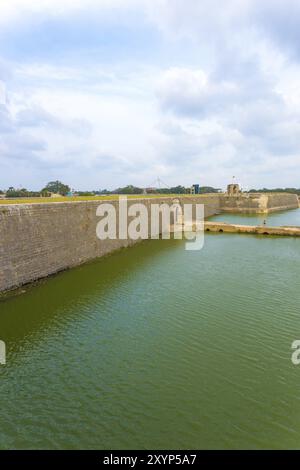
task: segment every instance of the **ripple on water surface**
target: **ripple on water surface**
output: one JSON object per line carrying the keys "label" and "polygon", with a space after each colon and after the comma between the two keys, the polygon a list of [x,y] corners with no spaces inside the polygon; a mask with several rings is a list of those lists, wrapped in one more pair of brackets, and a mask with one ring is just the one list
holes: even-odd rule
{"label": "ripple on water surface", "polygon": [[291,363],[291,342],[300,337],[300,321],[299,310],[300,240],[214,234],[206,236],[204,249],[198,252],[187,252],[182,241],[148,241],[93,263],[56,276],[27,291],[24,295],[10,298],[0,303],[0,336],[7,344],[7,365],[0,369],[1,412],[0,417],[0,440],[2,448],[289,448],[299,447],[300,423],[300,370]]}

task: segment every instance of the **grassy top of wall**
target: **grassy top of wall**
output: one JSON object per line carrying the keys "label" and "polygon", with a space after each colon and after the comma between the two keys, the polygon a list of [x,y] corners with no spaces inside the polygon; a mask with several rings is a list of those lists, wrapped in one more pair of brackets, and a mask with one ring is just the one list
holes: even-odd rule
{"label": "grassy top of wall", "polygon": [[[87,196],[51,197],[24,198],[6,199],[0,199],[0,205],[21,204],[33,204],[67,202],[92,201],[99,201],[116,200],[122,195],[114,194],[115,195],[91,196]],[[206,194],[193,195],[187,194],[153,194],[127,195],[127,198],[131,199],[158,198],[183,197],[212,196],[217,193],[208,193]]]}

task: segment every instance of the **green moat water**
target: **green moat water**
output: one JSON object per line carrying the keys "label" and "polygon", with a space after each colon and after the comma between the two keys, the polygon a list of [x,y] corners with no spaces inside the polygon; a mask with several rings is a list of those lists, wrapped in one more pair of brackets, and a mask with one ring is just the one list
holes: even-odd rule
{"label": "green moat water", "polygon": [[[207,234],[203,251],[187,252],[184,248],[184,241],[147,241],[98,261],[55,276],[21,294],[0,301],[0,338],[7,344],[7,366],[0,366],[0,448],[55,448],[59,449],[100,448],[300,448],[300,367],[291,363],[291,342],[300,338],[300,240],[292,238],[269,238],[231,234]],[[277,217],[276,223],[298,225],[300,210],[267,217]],[[225,220],[234,221],[236,216],[229,215]]]}
{"label": "green moat water", "polygon": [[284,225],[295,226],[300,226],[300,210],[298,209],[288,211],[271,213],[269,214],[240,214],[222,213],[212,217],[208,219],[212,221],[217,221],[231,223],[249,225],[263,225],[265,220],[267,226],[280,226]]}

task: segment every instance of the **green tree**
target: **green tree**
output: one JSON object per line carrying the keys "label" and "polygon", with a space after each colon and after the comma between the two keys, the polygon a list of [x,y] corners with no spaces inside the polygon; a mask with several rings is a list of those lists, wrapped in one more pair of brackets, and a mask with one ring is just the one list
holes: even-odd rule
{"label": "green tree", "polygon": [[16,189],[13,187],[9,187],[8,191],[7,189],[6,197],[10,198],[23,197],[28,197],[30,194],[26,188]]}
{"label": "green tree", "polygon": [[143,189],[142,188],[136,187],[132,185],[128,185],[128,186],[121,188],[116,189],[114,192],[116,194],[141,194],[143,193]]}
{"label": "green tree", "polygon": [[41,191],[42,192],[49,192],[59,194],[64,196],[70,191],[70,187],[57,180],[58,181],[52,181],[47,184]]}
{"label": "green tree", "polygon": [[175,187],[171,187],[170,189],[170,193],[173,194],[185,194],[186,192],[186,188],[180,185],[179,185]]}

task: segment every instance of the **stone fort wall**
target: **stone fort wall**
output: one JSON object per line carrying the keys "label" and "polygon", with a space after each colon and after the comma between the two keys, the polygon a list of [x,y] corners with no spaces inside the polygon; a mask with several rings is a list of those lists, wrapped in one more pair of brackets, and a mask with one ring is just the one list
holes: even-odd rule
{"label": "stone fort wall", "polygon": [[[96,226],[100,219],[96,214],[97,208],[103,201],[88,201],[84,202],[48,203],[36,204],[0,205],[0,292],[17,287],[21,285],[50,275],[105,255],[115,250],[132,245],[137,241],[129,240],[99,240],[96,235]],[[205,205],[205,217],[218,213],[220,203],[218,195],[204,195],[192,197],[179,197],[175,199],[183,203],[196,203]],[[128,199],[128,208],[132,203],[143,202],[149,208],[151,202],[172,204],[175,198],[165,197],[167,198]],[[105,201],[113,204],[118,214],[118,201]]]}
{"label": "stone fort wall", "polygon": [[298,198],[296,194],[280,193],[250,193],[248,194],[244,194],[231,196],[224,194],[220,194],[220,207],[223,212],[242,213],[265,213],[283,210],[299,208]]}
{"label": "stone fort wall", "polygon": [[[99,240],[96,235],[96,226],[100,219],[96,214],[97,207],[102,203],[109,202],[113,204],[118,214],[118,201],[95,201],[31,204],[9,205],[0,205],[0,292],[14,288],[105,255],[115,250],[129,246],[138,241],[128,240]],[[227,196],[223,194],[188,196],[179,196],[175,198],[182,204],[187,203],[193,203],[204,204],[206,218],[222,211],[251,213],[290,209],[299,207],[297,195],[288,194],[256,194],[236,196]],[[151,203],[166,203],[170,205],[174,202],[174,197],[128,199],[128,206],[142,201],[148,208],[149,216]]]}

